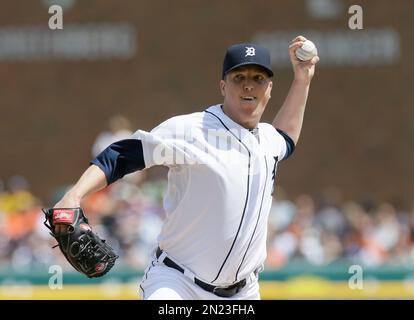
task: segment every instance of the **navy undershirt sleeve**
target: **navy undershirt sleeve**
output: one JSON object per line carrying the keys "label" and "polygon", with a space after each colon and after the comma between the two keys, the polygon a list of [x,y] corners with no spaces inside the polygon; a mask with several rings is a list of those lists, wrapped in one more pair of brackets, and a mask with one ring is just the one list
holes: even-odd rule
{"label": "navy undershirt sleeve", "polygon": [[284,138],[286,142],[287,150],[285,155],[283,159],[280,160],[284,160],[286,159],[294,152],[295,148],[295,144],[289,135],[282,130],[278,129],[276,129],[283,137]]}
{"label": "navy undershirt sleeve", "polygon": [[123,177],[125,175],[145,168],[145,165],[141,140],[135,139],[125,139],[114,143],[109,146],[94,159],[90,163],[98,166],[105,174],[108,185]]}

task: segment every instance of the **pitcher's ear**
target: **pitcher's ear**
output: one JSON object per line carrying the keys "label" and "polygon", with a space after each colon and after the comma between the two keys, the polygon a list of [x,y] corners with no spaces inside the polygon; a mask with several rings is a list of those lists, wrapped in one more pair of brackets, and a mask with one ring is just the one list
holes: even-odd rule
{"label": "pitcher's ear", "polygon": [[220,90],[223,97],[225,96],[225,92],[226,82],[223,80],[221,80],[220,83]]}

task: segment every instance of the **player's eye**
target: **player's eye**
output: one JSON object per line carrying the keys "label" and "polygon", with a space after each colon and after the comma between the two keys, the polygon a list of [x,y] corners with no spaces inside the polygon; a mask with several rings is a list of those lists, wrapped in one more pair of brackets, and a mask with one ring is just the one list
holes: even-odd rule
{"label": "player's eye", "polygon": [[245,80],[245,76],[242,74],[236,74],[233,79],[234,82],[236,83],[240,83]]}
{"label": "player's eye", "polygon": [[258,74],[254,76],[254,81],[260,84],[264,83],[266,79],[262,74]]}

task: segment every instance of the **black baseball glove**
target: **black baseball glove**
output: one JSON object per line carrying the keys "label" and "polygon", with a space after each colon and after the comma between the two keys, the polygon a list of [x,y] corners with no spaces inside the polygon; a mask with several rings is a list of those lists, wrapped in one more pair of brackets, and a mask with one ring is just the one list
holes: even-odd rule
{"label": "black baseball glove", "polygon": [[[103,276],[114,266],[115,262],[118,257],[110,246],[96,234],[92,231],[84,214],[82,208],[50,208],[48,209],[42,209],[46,218],[44,222],[45,226],[51,231],[51,235],[57,240],[60,249],[68,261],[76,270],[90,278]],[[56,225],[63,225],[67,227],[61,232],[57,232]]]}

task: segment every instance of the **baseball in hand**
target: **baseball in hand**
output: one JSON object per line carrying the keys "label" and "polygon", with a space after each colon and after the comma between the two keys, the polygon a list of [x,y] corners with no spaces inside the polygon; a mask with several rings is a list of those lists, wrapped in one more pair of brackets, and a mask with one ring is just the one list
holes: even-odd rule
{"label": "baseball in hand", "polygon": [[317,49],[315,45],[312,41],[308,40],[307,40],[303,43],[302,47],[298,48],[295,53],[298,59],[302,60],[303,61],[308,61],[318,54],[317,51]]}

